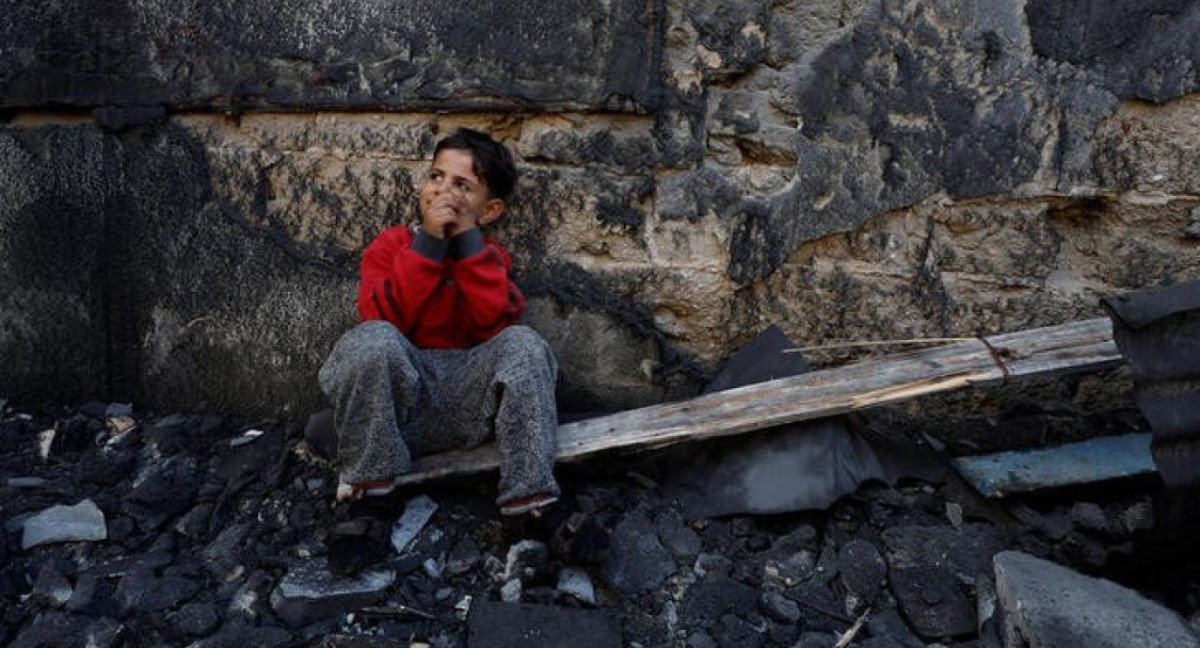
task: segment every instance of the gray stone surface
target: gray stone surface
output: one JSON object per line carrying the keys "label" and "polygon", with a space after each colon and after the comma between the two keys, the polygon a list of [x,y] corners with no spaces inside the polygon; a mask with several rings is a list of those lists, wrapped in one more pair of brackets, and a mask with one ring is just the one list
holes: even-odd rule
{"label": "gray stone surface", "polygon": [[611,586],[626,594],[635,594],[656,588],[678,568],[675,561],[659,541],[653,521],[642,510],[635,510],[627,515],[617,524],[609,538],[608,557],[601,569],[601,575]]}
{"label": "gray stone surface", "polygon": [[396,580],[396,572],[388,570],[371,570],[349,578],[339,578],[330,574],[324,559],[315,559],[293,567],[270,593],[270,605],[282,619],[294,626],[300,626],[321,618],[352,611],[374,602]]}
{"label": "gray stone surface", "polygon": [[1006,551],[996,555],[994,562],[998,600],[1003,616],[1003,634],[1006,648],[1048,648],[1060,646],[1088,646],[1094,648],[1113,648],[1135,646],[1150,648],[1186,648],[1200,645],[1200,640],[1179,615],[1140,595],[1113,582],[1086,576],[1054,563],[1018,552]]}
{"label": "gray stone surface", "polygon": [[44,510],[25,520],[22,537],[22,548],[26,550],[44,544],[80,541],[101,541],[107,539],[107,529],[104,514],[90,499],[86,499],[73,506],[58,505]]}
{"label": "gray stone surface", "polygon": [[636,0],[623,0],[599,6],[576,0],[556,3],[553,11],[518,1],[480,4],[419,1],[272,4],[230,2],[199,6],[168,0],[132,4],[71,2],[37,7],[13,0],[0,4],[0,70],[0,106],[184,105],[241,110],[268,107],[409,108],[453,104],[463,107],[541,105],[632,110],[654,104],[657,79],[652,66],[658,30],[652,13]]}

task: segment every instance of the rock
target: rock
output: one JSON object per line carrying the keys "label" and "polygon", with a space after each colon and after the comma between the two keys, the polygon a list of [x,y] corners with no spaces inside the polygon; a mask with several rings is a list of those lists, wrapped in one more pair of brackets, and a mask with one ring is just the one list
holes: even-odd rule
{"label": "rock", "polygon": [[708,623],[726,614],[731,613],[740,616],[748,615],[756,610],[759,599],[758,593],[754,588],[734,580],[726,575],[714,571],[709,572],[689,589],[688,596],[683,602],[679,611],[680,618],[688,622],[697,623]]}
{"label": "rock", "polygon": [[208,603],[187,603],[178,610],[168,614],[167,617],[172,626],[187,635],[195,637],[207,636],[217,629],[220,623],[220,617],[215,606]]}
{"label": "rock", "polygon": [[1068,514],[1069,521],[1083,529],[1103,533],[1109,532],[1110,523],[1103,509],[1098,505],[1092,502],[1078,502],[1073,504]]}
{"label": "rock", "polygon": [[526,604],[499,603],[479,601],[472,604],[467,620],[467,643],[472,648],[507,648],[520,645],[524,648],[560,648],[564,646],[575,648],[618,648],[622,646],[620,625],[614,610],[588,610]]}
{"label": "rock", "polygon": [[595,589],[591,579],[585,571],[573,568],[565,568],[560,573],[557,585],[558,590],[571,596],[584,603],[591,605],[597,605]]}
{"label": "rock", "polygon": [[608,559],[602,566],[601,575],[616,589],[626,594],[635,594],[656,588],[669,576],[675,572],[677,567],[674,560],[660,542],[653,522],[642,511],[634,511],[626,516],[616,527],[609,539]]}
{"label": "rock", "polygon": [[1006,551],[996,555],[994,562],[998,602],[1003,614],[1003,630],[1005,645],[1010,647],[1049,648],[1061,646],[1087,646],[1091,648],[1113,648],[1135,646],[1142,648],[1184,648],[1200,646],[1200,640],[1179,615],[1126,588],[1106,580],[1085,576],[1057,564],[1018,552]]}
{"label": "rock", "polygon": [[763,593],[759,603],[762,610],[767,616],[781,623],[794,623],[799,620],[801,616],[798,604],[779,593],[771,591]]}
{"label": "rock", "polygon": [[702,547],[702,541],[698,534],[686,525],[678,515],[672,512],[659,515],[656,520],[656,524],[658,537],[663,546],[677,559],[682,561],[694,559],[699,553]]}
{"label": "rock", "polygon": [[393,526],[391,534],[391,543],[396,552],[404,555],[414,540],[436,511],[439,505],[426,495],[419,495],[407,501],[404,511]]}
{"label": "rock", "polygon": [[803,632],[801,635],[794,648],[827,648],[834,645],[839,639],[832,634],[821,632]]}
{"label": "rock", "polygon": [[473,539],[468,537],[462,539],[455,544],[447,558],[444,570],[452,576],[460,575],[469,571],[482,561],[482,553],[478,545]]}
{"label": "rock", "polygon": [[518,603],[521,599],[523,591],[523,585],[521,580],[517,578],[512,578],[504,583],[500,590],[500,597],[503,602],[510,603]]}
{"label": "rock", "polygon": [[974,606],[959,580],[950,571],[935,567],[893,567],[889,573],[891,588],[901,610],[917,634],[927,639],[956,636],[975,632],[977,626]]}
{"label": "rock", "polygon": [[26,550],[43,544],[78,541],[99,541],[107,539],[107,530],[104,514],[89,498],[73,506],[55,506],[38,513],[25,521],[22,539],[22,548]]}
{"label": "rock", "polygon": [[90,648],[108,648],[124,644],[120,639],[123,625],[111,618],[92,619],[76,616],[62,612],[48,612],[36,616],[31,623],[20,632],[8,648],[42,648],[48,646],[86,646]]}
{"label": "rock", "polygon": [[270,594],[270,603],[280,617],[293,626],[300,626],[319,618],[325,618],[372,603],[395,581],[396,573],[389,570],[368,571],[352,578],[338,578],[331,575],[324,559],[315,559],[292,568]]}
{"label": "rock", "polygon": [[44,564],[39,572],[33,587],[32,596],[40,605],[51,608],[61,608],[71,599],[73,589],[69,581],[51,564]]}
{"label": "rock", "polygon": [[193,578],[165,575],[158,578],[153,571],[146,569],[136,569],[123,576],[117,586],[114,596],[122,612],[126,613],[139,612],[156,613],[174,608],[194,597],[200,589],[200,582]]}
{"label": "rock", "polygon": [[877,609],[872,609],[866,620],[866,630],[870,637],[877,638],[889,638],[905,648],[925,648],[925,643],[916,636],[894,608],[880,605]]}
{"label": "rock", "polygon": [[861,605],[869,605],[873,603],[883,584],[887,573],[887,566],[879,552],[872,544],[863,540],[854,539],[841,546],[838,552],[838,568],[846,593],[856,598]]}

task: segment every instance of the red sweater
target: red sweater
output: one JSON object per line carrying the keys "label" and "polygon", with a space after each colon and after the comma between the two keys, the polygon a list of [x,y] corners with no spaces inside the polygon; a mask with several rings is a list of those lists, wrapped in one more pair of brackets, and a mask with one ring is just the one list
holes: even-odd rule
{"label": "red sweater", "polygon": [[412,249],[414,235],[407,227],[396,226],[383,231],[367,248],[363,257],[357,306],[361,320],[385,320],[391,322],[415,345],[422,348],[468,348],[484,342],[518,320],[524,305],[524,297],[510,278],[511,259],[502,246],[486,238],[482,251],[465,258],[447,258],[439,262]]}

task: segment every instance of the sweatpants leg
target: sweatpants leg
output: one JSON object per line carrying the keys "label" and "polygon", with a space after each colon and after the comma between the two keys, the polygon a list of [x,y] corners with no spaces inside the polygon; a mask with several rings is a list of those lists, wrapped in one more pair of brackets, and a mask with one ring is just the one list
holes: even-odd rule
{"label": "sweatpants leg", "polygon": [[409,446],[419,434],[420,420],[415,414],[425,398],[424,374],[419,351],[392,324],[382,321],[367,321],[353,328],[338,340],[318,375],[320,386],[333,405],[338,441],[339,479],[346,484],[391,480],[411,469],[412,457]]}
{"label": "sweatpants leg", "polygon": [[548,343],[529,327],[517,325],[508,327],[487,342],[464,351],[437,353],[435,373],[445,372],[435,397],[436,416],[428,420],[427,438],[422,451],[435,451],[446,445],[461,447],[479,444],[494,432],[501,463],[497,502],[502,503],[540,493],[560,494],[553,474],[553,466],[556,449],[557,415],[555,397],[557,365]]}

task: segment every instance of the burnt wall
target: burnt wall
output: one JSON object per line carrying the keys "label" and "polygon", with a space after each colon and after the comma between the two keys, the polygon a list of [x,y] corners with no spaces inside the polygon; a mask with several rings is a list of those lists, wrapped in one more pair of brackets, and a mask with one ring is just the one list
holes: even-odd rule
{"label": "burnt wall", "polygon": [[688,394],[738,345],[775,323],[799,343],[992,333],[1101,315],[1100,295],[1200,276],[1200,44],[1200,6],[1190,2],[1029,2],[677,0],[535,3],[378,2],[190,3],[171,1],[32,3],[0,0],[0,387],[0,397],[131,400],[156,408],[302,412],[321,405],[314,372],[337,335],[352,323],[356,264],[363,247],[383,226],[415,220],[412,192],[438,136],[462,124],[491,130],[516,153],[523,173],[517,196],[494,235],[508,244],[530,301],[528,320],[554,343],[564,370],[560,396],[569,409],[624,407]]}

